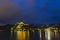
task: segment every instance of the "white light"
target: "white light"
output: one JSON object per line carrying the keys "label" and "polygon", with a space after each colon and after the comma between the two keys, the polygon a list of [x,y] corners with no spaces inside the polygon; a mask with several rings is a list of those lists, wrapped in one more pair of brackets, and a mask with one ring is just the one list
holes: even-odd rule
{"label": "white light", "polygon": [[45,36],[48,40],[52,39],[50,37],[50,28],[46,29],[45,30]]}

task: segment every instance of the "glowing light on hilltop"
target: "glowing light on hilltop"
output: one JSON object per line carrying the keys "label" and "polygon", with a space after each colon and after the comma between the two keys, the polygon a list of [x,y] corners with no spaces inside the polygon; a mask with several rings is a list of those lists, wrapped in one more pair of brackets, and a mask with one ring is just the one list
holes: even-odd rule
{"label": "glowing light on hilltop", "polygon": [[[23,25],[28,25],[28,24],[24,24],[23,22],[18,22],[17,24],[19,25],[15,28],[19,31],[17,31],[17,40],[26,40],[26,39],[29,39],[29,31],[23,31],[27,29],[20,30],[22,29],[21,27],[22,27]],[[28,38],[26,38],[26,35]],[[21,30],[21,31],[20,31]]]}
{"label": "glowing light on hilltop", "polygon": [[16,26],[17,29],[22,27],[24,24],[23,22],[19,22],[14,25],[18,24],[17,28]]}
{"label": "glowing light on hilltop", "polygon": [[30,24],[26,24],[23,22],[17,22],[15,25],[17,24],[21,26],[26,25],[28,26]]}
{"label": "glowing light on hilltop", "polygon": [[18,22],[18,24],[25,24],[22,22]]}

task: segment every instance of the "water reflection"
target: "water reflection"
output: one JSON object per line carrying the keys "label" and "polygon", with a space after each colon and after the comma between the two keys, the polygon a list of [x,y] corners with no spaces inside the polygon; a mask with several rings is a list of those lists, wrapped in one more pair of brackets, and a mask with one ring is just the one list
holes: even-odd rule
{"label": "water reflection", "polygon": [[58,31],[55,29],[47,28],[45,29],[36,29],[30,30],[24,29],[20,29],[12,31],[11,32],[11,40],[60,40],[60,31],[58,29]]}

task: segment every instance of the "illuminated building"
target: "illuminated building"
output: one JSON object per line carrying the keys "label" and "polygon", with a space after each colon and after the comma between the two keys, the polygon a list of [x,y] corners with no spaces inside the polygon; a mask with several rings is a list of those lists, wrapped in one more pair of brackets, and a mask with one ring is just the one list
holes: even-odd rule
{"label": "illuminated building", "polygon": [[[38,26],[39,27],[32,25],[22,23],[24,22],[19,22],[17,23],[16,23],[14,27],[15,29],[14,28],[15,32],[16,36],[17,36],[17,40],[38,40],[36,39],[41,40],[57,40],[58,39],[59,40],[60,38],[60,33],[59,35],[60,31],[60,28],[59,30],[58,25],[53,25],[55,24],[50,25],[46,25]],[[11,29],[13,29],[12,27]],[[17,26],[16,27],[16,25],[17,25]]]}
{"label": "illuminated building", "polygon": [[[27,30],[26,32],[25,29],[26,31],[25,26],[28,26],[30,24],[24,24],[23,22],[19,22],[15,24],[15,30],[14,31],[16,32],[17,40],[29,40],[29,31]],[[17,26],[16,27],[16,25],[17,25]]]}

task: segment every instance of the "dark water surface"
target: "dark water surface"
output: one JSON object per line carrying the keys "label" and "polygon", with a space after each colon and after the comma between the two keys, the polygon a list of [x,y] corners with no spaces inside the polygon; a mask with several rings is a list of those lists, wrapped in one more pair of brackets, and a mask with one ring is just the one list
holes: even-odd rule
{"label": "dark water surface", "polygon": [[10,32],[8,31],[3,30],[5,31],[0,31],[0,40],[10,40]]}
{"label": "dark water surface", "polygon": [[48,34],[48,32],[41,31],[43,32],[36,30],[35,31],[33,30],[27,31],[29,30],[25,31],[20,31],[22,30],[14,31],[9,31],[5,30],[7,31],[3,30],[5,31],[0,31],[0,40],[60,40],[60,32],[56,32],[56,35],[54,32],[50,32],[50,30]]}

